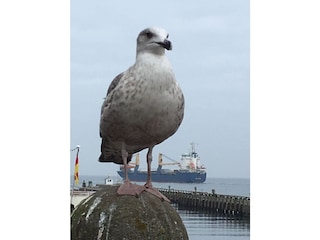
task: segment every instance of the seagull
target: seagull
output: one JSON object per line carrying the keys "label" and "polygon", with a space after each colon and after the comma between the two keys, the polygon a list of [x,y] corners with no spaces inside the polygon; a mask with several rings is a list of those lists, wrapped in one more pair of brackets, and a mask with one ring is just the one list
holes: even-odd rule
{"label": "seagull", "polygon": [[[137,38],[136,57],[135,63],[125,71],[115,77],[108,88],[107,93],[101,108],[100,126],[101,148],[101,154],[99,158],[99,162],[111,162],[124,165],[125,177],[124,182],[116,192],[120,195],[131,195],[138,196],[141,192],[146,191],[154,195],[163,200],[170,202],[165,196],[152,186],[151,171],[152,153],[154,146],[162,142],[174,134],[179,127],[183,119],[184,113],[184,96],[180,87],[176,81],[175,76],[170,63],[165,54],[165,50],[172,50],[172,43],[168,39],[169,35],[166,30],[156,27],[149,27],[140,32]],[[147,180],[144,186],[131,183],[128,177],[128,170],[127,166],[131,159],[133,154],[139,152],[144,149],[148,149],[146,158],[147,162]]]}

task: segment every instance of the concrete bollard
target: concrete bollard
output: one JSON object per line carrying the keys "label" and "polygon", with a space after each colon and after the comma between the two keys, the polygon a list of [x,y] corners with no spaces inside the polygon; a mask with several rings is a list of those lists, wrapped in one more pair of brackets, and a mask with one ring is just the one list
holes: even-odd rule
{"label": "concrete bollard", "polygon": [[125,195],[120,197],[116,192],[119,186],[104,186],[104,187],[84,200],[76,207],[71,216],[71,240],[94,240],[107,239],[164,239],[188,239],[187,231],[179,215],[173,207],[168,202],[164,201],[147,192],[142,192],[138,197]]}

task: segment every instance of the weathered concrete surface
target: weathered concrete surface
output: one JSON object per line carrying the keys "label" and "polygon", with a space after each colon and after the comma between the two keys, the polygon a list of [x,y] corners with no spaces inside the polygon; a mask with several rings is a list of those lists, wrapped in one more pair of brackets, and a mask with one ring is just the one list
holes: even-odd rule
{"label": "weathered concrete surface", "polygon": [[187,232],[183,223],[179,215],[173,207],[167,201],[162,201],[153,195],[146,192],[141,193],[139,197],[129,196],[119,196],[116,192],[119,186],[106,186],[81,202],[74,211],[71,216],[71,236],[72,240],[101,240],[112,240],[159,239],[188,239]]}

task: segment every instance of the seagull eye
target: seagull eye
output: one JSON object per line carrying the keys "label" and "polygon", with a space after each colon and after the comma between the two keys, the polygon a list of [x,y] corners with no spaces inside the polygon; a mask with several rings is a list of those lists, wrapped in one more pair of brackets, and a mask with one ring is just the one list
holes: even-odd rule
{"label": "seagull eye", "polygon": [[148,37],[149,39],[152,38],[153,34],[150,32],[146,32],[147,39]]}
{"label": "seagull eye", "polygon": [[169,34],[167,34],[166,38],[169,38]]}

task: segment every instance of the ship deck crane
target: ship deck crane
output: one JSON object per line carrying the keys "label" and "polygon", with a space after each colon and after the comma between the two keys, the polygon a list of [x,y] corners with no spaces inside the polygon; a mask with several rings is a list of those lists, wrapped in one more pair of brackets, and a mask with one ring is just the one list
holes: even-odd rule
{"label": "ship deck crane", "polygon": [[[169,165],[179,165],[180,168],[181,166],[180,162],[177,161],[161,153],[159,155],[158,165],[160,166]],[[162,156],[174,162],[171,163],[164,163],[163,160]]]}

